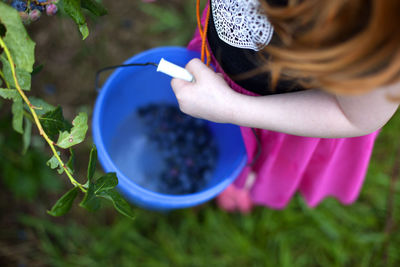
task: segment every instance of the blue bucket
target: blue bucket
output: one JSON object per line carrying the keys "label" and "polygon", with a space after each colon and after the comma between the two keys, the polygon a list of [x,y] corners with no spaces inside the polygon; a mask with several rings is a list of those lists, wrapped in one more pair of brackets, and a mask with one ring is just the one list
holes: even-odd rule
{"label": "blue bucket", "polygon": [[[166,210],[192,207],[205,202],[215,197],[234,181],[245,165],[247,160],[246,152],[239,127],[231,124],[219,124],[207,121],[207,124],[216,142],[218,150],[218,159],[210,180],[205,188],[198,192],[192,194],[178,195],[163,194],[146,189],[135,182],[135,164],[131,164],[133,169],[129,173],[122,171],[121,167],[110,150],[113,140],[125,139],[115,135],[120,124],[140,107],[156,103],[167,103],[178,105],[170,85],[171,78],[164,74],[157,72],[154,66],[138,67],[119,68],[111,75],[102,88],[95,103],[93,119],[93,138],[98,150],[98,158],[105,172],[116,172],[119,180],[117,188],[130,202],[147,209],[156,210]],[[163,58],[183,67],[193,58],[199,57],[199,53],[180,47],[160,47],[143,52],[131,58],[124,63],[130,63],[159,62]],[[151,181],[152,176],[146,178]],[[130,161],[125,163],[129,165]]]}

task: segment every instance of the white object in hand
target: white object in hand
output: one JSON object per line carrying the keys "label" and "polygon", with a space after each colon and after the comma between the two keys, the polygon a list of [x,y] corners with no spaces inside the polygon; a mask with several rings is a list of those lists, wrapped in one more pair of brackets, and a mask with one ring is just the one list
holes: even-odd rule
{"label": "white object in hand", "polygon": [[189,82],[193,82],[195,80],[194,79],[193,75],[184,68],[183,68],[168,61],[163,58],[162,58],[159,63],[157,69],[158,72],[161,72],[166,74],[174,78],[178,78]]}

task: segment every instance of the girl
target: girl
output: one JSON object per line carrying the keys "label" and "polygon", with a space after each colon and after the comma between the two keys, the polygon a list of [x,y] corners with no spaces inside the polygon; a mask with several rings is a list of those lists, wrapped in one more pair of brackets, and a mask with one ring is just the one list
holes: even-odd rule
{"label": "girl", "polygon": [[[358,195],[365,176],[374,141],[378,131],[394,114],[399,104],[394,98],[400,96],[400,29],[397,16],[400,12],[400,2],[395,0],[339,0],[331,1],[309,0],[297,1],[233,0],[211,0],[203,14],[202,23],[188,47],[203,52],[216,68],[216,73],[197,58],[190,61],[186,67],[195,77],[194,84],[173,78],[171,84],[182,111],[192,116],[220,123],[240,124],[248,155],[249,163],[232,187],[220,196],[220,204],[229,210],[249,211],[252,203],[278,209],[285,207],[293,195],[299,190],[310,207],[315,207],[324,197],[333,196],[346,205],[354,202]],[[241,197],[246,202],[236,202],[235,197]],[[258,153],[257,144],[261,144],[262,150]]]}

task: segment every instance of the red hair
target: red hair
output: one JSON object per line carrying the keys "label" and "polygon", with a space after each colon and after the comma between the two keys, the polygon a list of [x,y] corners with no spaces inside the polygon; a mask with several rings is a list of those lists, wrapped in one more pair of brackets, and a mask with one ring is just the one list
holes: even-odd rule
{"label": "red hair", "polygon": [[387,85],[399,82],[400,78],[400,28],[399,24],[400,0],[303,0],[289,0],[288,6],[280,7],[268,5],[264,0],[260,0],[270,21],[274,27],[280,41],[280,45],[269,45],[264,49],[269,55],[267,63],[259,71],[271,71],[272,84],[276,84],[279,78],[294,79],[302,85],[308,88],[319,88],[336,94],[352,94],[363,93]]}

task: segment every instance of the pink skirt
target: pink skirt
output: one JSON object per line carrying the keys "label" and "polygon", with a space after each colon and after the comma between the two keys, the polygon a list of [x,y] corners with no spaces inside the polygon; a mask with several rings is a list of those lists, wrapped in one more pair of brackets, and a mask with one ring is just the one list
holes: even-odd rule
{"label": "pink skirt", "polygon": [[[287,205],[295,193],[299,191],[310,207],[315,207],[326,197],[334,197],[344,204],[351,204],[357,199],[365,177],[373,147],[378,131],[365,136],[349,138],[316,138],[296,136],[267,130],[255,129],[261,141],[262,151],[254,165],[245,167],[234,183],[237,188],[243,187],[250,172],[256,173],[256,179],[250,190],[250,199],[254,204],[261,205],[276,209],[282,209]],[[251,128],[240,127],[248,155],[248,162],[252,162],[257,152],[257,143]],[[229,86],[234,90],[242,94],[255,96],[257,95],[239,86],[227,76],[212,55],[212,65],[216,67],[216,71],[222,73]],[[189,50],[201,51],[201,38],[197,29],[194,37],[187,46]],[[203,24],[205,17],[203,12]]]}

